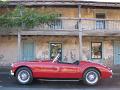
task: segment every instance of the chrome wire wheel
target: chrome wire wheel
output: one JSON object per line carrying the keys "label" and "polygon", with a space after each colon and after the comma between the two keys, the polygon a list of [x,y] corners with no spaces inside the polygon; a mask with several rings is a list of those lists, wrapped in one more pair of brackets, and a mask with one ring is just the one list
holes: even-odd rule
{"label": "chrome wire wheel", "polygon": [[21,70],[18,74],[18,77],[17,77],[19,81],[19,82],[24,83],[28,82],[30,78],[30,76],[29,72],[25,70]]}
{"label": "chrome wire wheel", "polygon": [[85,73],[84,80],[86,84],[91,85],[95,85],[99,80],[99,72],[96,70],[93,69],[89,70]]}
{"label": "chrome wire wheel", "polygon": [[32,82],[33,78],[32,76],[32,72],[30,71],[31,70],[25,67],[22,68],[18,69],[16,73],[16,77],[17,81],[21,84],[27,84]]}

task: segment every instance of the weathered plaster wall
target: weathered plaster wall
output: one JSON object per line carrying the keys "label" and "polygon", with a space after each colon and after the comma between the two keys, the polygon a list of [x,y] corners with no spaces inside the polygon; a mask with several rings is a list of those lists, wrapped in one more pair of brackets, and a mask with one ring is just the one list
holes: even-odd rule
{"label": "weathered plaster wall", "polygon": [[106,17],[106,19],[120,19],[120,9],[106,9],[102,8],[104,9],[96,8],[82,8],[81,11],[81,17],[84,18],[96,18],[96,13],[105,13]]}
{"label": "weathered plaster wall", "polygon": [[[22,40],[34,40],[35,44],[35,47],[36,59],[49,59],[50,57],[50,50],[49,43],[54,42],[60,42],[64,45],[62,45],[63,49],[63,61],[68,62],[74,62],[75,60],[79,60],[79,38],[75,36],[62,36],[64,37],[58,36],[26,36],[22,37]],[[119,40],[119,37],[115,37],[113,41],[113,39],[112,37],[83,37],[83,60],[91,60],[91,42],[102,42],[103,52],[103,58],[99,60],[93,59],[92,61],[100,63],[102,63],[109,66],[113,65],[113,42],[115,40]],[[17,37],[13,36],[4,36],[0,37],[0,65],[7,65],[13,62],[16,62],[17,60]]]}
{"label": "weathered plaster wall", "polygon": [[10,63],[15,62],[16,62],[17,58],[17,38],[16,40],[15,36],[0,36],[0,66],[3,65],[3,66],[6,65],[10,65]]}
{"label": "weathered plaster wall", "polygon": [[43,11],[51,12],[55,12],[62,15],[64,17],[77,17],[78,13],[78,11],[77,7],[36,7],[38,8],[34,8],[39,12],[45,12]]}
{"label": "weathered plaster wall", "polygon": [[[96,18],[96,13],[105,13],[106,15],[106,19],[120,19],[120,11],[119,13],[120,9],[110,9],[100,8],[96,8],[84,7],[83,9],[83,6],[80,10],[81,14],[81,17],[84,18]],[[44,7],[33,7],[30,9],[34,9],[39,12],[45,12],[43,11],[52,12],[56,12],[60,14],[64,17],[78,17],[78,8],[76,7],[66,7],[68,6],[64,7],[66,6],[62,7],[48,7],[42,6]],[[9,8],[11,9],[5,8],[7,9],[3,8],[0,8],[0,14],[2,13],[6,13],[4,12],[12,10],[15,8]]]}
{"label": "weathered plaster wall", "polygon": [[[106,19],[120,19],[120,11],[119,13],[120,9],[111,9],[99,8],[95,8],[85,7],[80,9],[82,19],[83,18],[96,18],[96,13],[105,13],[106,15]],[[52,11],[56,12],[60,14],[62,14],[63,17],[78,17],[78,8],[76,7],[40,7],[42,8],[38,7],[36,10],[40,12],[42,11],[46,11],[44,10],[48,11]]]}
{"label": "weathered plaster wall", "polygon": [[[113,60],[113,43],[114,43],[111,37],[84,37],[83,40],[83,49],[84,57],[88,59],[86,60],[91,60],[98,63],[102,63],[108,66],[109,66],[113,65],[114,61]],[[91,59],[91,42],[102,42],[102,59]],[[113,39],[115,40],[119,38],[120,37]]]}
{"label": "weathered plaster wall", "polygon": [[103,58],[103,63],[104,63],[109,66],[112,66],[114,64],[113,57],[113,50],[114,52],[113,45],[113,41],[109,39],[110,40],[105,41],[107,40],[104,41],[103,46],[104,47],[103,50],[104,53]]}
{"label": "weathered plaster wall", "polygon": [[77,41],[79,41],[78,37],[71,37],[67,36],[69,37],[63,36],[64,37],[58,36],[44,36],[46,37],[42,36],[39,36],[35,39],[37,47],[36,48],[36,58],[45,59],[49,59],[50,52],[48,51],[50,50],[49,43],[55,42],[53,43],[58,42],[62,43],[63,51],[62,50],[63,56],[63,61],[67,61],[72,62],[75,60],[79,60],[79,42]]}

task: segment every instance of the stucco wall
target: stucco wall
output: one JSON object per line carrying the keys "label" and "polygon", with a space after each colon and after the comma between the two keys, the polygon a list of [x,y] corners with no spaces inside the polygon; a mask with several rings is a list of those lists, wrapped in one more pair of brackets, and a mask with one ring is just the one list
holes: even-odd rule
{"label": "stucco wall", "polygon": [[[110,9],[100,8],[96,8],[84,7],[83,9],[83,6],[80,10],[81,16],[83,18],[96,18],[96,13],[105,13],[106,17],[106,19],[120,19],[120,11],[119,13],[120,9]],[[67,17],[78,17],[78,8],[76,7],[38,7],[36,10],[39,12],[47,10],[45,11],[52,11],[56,12],[60,14],[62,14],[62,16]]]}
{"label": "stucco wall", "polygon": [[[24,36],[26,37],[22,37],[22,41],[25,40],[33,40],[35,43],[35,49],[36,59],[49,59],[50,57],[50,50],[49,43],[54,42],[60,42],[62,43],[63,51],[63,61],[70,62],[74,62],[75,60],[79,60],[79,38],[74,36],[68,37],[70,36],[62,36],[64,37],[58,36]],[[83,37],[83,60],[91,60],[91,42],[102,42],[103,57],[100,60],[94,59],[92,61],[100,63],[104,63],[104,64],[109,66],[113,65],[113,41],[119,39],[119,37],[117,37],[112,40],[113,38],[111,37]],[[17,37],[13,36],[1,36],[0,39],[0,65],[7,65],[13,62],[16,62],[17,60]]]}
{"label": "stucco wall", "polygon": [[120,19],[120,11],[119,13],[120,9],[106,9],[102,8],[104,9],[96,8],[82,8],[81,11],[81,17],[84,18],[96,18],[96,13],[105,13],[106,17],[106,19]]}
{"label": "stucco wall", "polygon": [[[86,60],[92,60],[93,62],[102,63],[108,66],[112,66],[114,64],[113,57],[113,46],[114,40],[118,39],[118,36],[116,39],[115,37],[113,41],[112,37],[84,37],[83,40],[83,49],[84,57],[88,59]],[[91,59],[91,42],[102,42],[102,59]]]}
{"label": "stucco wall", "polygon": [[[80,10],[81,16],[83,18],[96,18],[96,13],[105,13],[106,14],[106,18],[109,19],[120,19],[120,11],[119,13],[120,9],[111,9],[107,8],[109,9],[103,8],[97,8],[93,7],[95,8],[85,7],[83,9],[83,6]],[[64,17],[78,17],[78,8],[76,7],[66,7],[68,6],[64,7],[66,6],[62,7],[48,7],[42,6],[44,7],[32,7],[32,9],[34,9],[39,12],[45,12],[43,11],[51,12],[55,12],[60,14]],[[0,8],[0,12],[1,10],[0,14],[7,12],[6,11],[12,10],[15,8],[9,8],[11,9],[6,8],[8,9],[2,8]]]}
{"label": "stucco wall", "polygon": [[10,65],[10,63],[15,62],[16,62],[17,58],[17,40],[15,36],[0,36],[0,65],[4,65],[2,66],[6,65]]}
{"label": "stucco wall", "polygon": [[50,49],[49,44],[52,43],[62,43],[63,50],[62,51],[63,55],[62,59],[63,57],[63,61],[67,61],[72,62],[75,60],[79,60],[79,44],[78,40],[79,41],[78,37],[74,37],[64,36],[63,37],[59,36],[36,36],[38,37],[34,37],[35,42],[36,46],[36,58],[39,59],[49,59],[50,57]]}
{"label": "stucco wall", "polygon": [[69,17],[67,16],[72,17],[76,17],[78,13],[77,12],[77,7],[38,7],[35,9],[39,12],[45,12],[43,11],[51,12],[55,12],[62,15],[62,16],[67,17],[65,16]]}

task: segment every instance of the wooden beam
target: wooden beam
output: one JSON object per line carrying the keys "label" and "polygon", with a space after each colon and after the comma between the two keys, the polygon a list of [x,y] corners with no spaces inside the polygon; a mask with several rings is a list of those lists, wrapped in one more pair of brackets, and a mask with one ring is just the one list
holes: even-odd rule
{"label": "wooden beam", "polygon": [[18,4],[19,3],[20,3],[27,6],[43,6],[41,5],[49,6],[53,5],[56,6],[67,5],[71,6],[75,6],[79,5],[83,6],[98,7],[102,7],[115,8],[113,7],[119,8],[120,7],[120,3],[118,2],[101,2],[91,1],[87,1],[73,0],[10,0],[8,1],[10,6],[14,6]]}

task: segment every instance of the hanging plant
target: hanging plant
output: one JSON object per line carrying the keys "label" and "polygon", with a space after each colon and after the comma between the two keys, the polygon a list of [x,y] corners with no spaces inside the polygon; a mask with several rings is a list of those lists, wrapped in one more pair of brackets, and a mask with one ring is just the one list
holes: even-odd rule
{"label": "hanging plant", "polygon": [[8,27],[9,28],[17,27],[22,28],[20,27],[25,28],[32,28],[39,25],[46,24],[47,24],[55,20],[56,18],[57,20],[58,15],[57,13],[49,12],[45,12],[39,13],[33,9],[25,8],[24,6],[20,5],[18,5],[13,11],[5,13],[6,14],[0,15],[0,27],[4,28]]}

